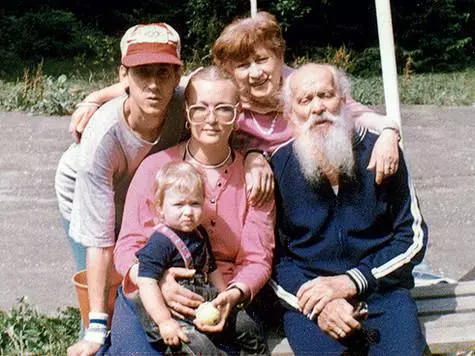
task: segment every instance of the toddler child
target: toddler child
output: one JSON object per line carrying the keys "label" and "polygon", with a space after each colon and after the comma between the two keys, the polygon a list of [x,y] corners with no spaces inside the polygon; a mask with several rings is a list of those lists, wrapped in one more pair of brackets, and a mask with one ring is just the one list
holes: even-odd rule
{"label": "toddler child", "polygon": [[[242,310],[229,311],[225,302],[215,299],[219,292],[226,290],[226,286],[216,266],[206,231],[201,225],[205,195],[205,186],[201,175],[189,162],[168,162],[157,172],[154,189],[154,208],[158,223],[153,234],[143,248],[136,253],[139,262],[138,285],[140,298],[136,305],[140,320],[150,342],[160,342],[166,345],[166,352],[185,354],[222,354],[218,346],[236,343],[243,353],[256,354],[268,349],[264,339],[254,321]],[[165,303],[158,282],[169,267],[184,267],[197,270],[193,278],[177,281],[182,285],[203,297],[206,302],[214,299],[217,308],[202,305],[197,309],[196,320],[187,320],[174,315]],[[222,332],[206,333],[200,331],[204,324],[216,325],[215,331]],[[210,307],[209,315],[197,320],[199,315],[208,314],[205,307]]]}

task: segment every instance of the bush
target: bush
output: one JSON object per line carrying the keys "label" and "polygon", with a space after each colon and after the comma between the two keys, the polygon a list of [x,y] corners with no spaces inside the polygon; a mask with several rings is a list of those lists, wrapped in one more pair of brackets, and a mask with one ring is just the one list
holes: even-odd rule
{"label": "bush", "polygon": [[81,33],[77,33],[74,37],[79,37],[78,42],[81,43],[81,51],[78,51],[74,57],[74,61],[77,69],[86,70],[94,66],[99,66],[103,67],[112,66],[117,66],[120,61],[120,56],[119,39],[110,36],[106,36],[96,31],[92,31],[87,29],[82,29]]}
{"label": "bush", "polygon": [[15,78],[21,75],[24,66],[32,66],[46,59],[76,59],[76,64],[92,65],[96,64],[107,65],[118,62],[120,58],[117,38],[105,35],[97,30],[86,27],[78,20],[73,13],[60,10],[42,9],[35,12],[27,12],[22,14],[10,15],[0,12],[0,42],[2,46],[0,50],[3,65],[0,69],[0,75],[4,78]]}
{"label": "bush", "polygon": [[73,14],[71,13],[58,10],[49,10],[38,12],[28,12],[19,17],[11,16],[4,19],[6,27],[9,33],[4,33],[2,37],[7,35],[10,39],[10,49],[22,59],[40,60],[45,57],[52,57],[67,58],[77,53],[77,49],[81,43],[77,43],[74,34],[77,29],[78,24]]}
{"label": "bush", "polygon": [[[117,61],[117,44],[121,36],[128,27],[137,23],[165,21],[177,29],[183,40],[183,57],[190,61],[210,62],[209,50],[223,27],[237,17],[249,15],[249,0],[140,0],[118,7],[109,1],[102,2],[86,0],[76,1],[42,0],[38,1],[27,0],[18,2],[5,2],[0,11],[0,54],[11,54],[1,58],[13,57],[31,63],[37,63],[43,58],[80,58],[102,60],[112,58]],[[474,58],[474,31],[473,0],[398,0],[392,2],[392,13],[397,46],[412,58],[414,68],[418,73],[464,67]],[[366,48],[378,46],[378,39],[374,0],[351,1],[347,0],[258,0],[259,9],[273,12],[281,23],[290,53],[296,56],[306,56],[307,49],[331,47],[337,48],[343,44],[353,51],[360,53]],[[10,63],[18,65],[18,61]]]}
{"label": "bush", "polygon": [[39,64],[32,74],[29,69],[25,68],[21,82],[17,83],[11,91],[4,103],[4,109],[9,110],[21,110],[30,111],[38,113],[46,113],[51,115],[68,113],[73,112],[74,104],[81,99],[69,91],[66,84],[67,80],[67,76],[63,74],[56,78],[43,75],[42,70],[42,63]]}
{"label": "bush", "polygon": [[188,31],[185,37],[186,49],[186,56],[191,62],[204,64],[203,63],[211,63],[211,56],[210,49],[224,27],[229,23],[239,14],[246,17],[249,13],[249,1],[239,0],[188,0],[187,7],[185,12],[187,20]]}
{"label": "bush", "polygon": [[58,316],[48,316],[38,313],[38,311],[28,304],[26,298],[21,298],[17,306],[6,312],[0,310],[0,351],[2,355],[65,355],[68,346],[74,343],[78,336],[80,321],[80,314],[78,308],[68,308],[59,312]]}
{"label": "bush", "polygon": [[380,52],[379,48],[375,47],[371,47],[364,50],[360,53],[356,55],[352,63],[352,68],[351,72],[352,74],[364,77],[368,77],[377,75],[381,75],[381,61]]}
{"label": "bush", "polygon": [[109,85],[117,81],[115,74],[104,69],[94,74],[90,73],[87,79],[79,79],[71,75],[69,78],[66,74],[52,75],[45,75],[43,72],[43,61],[35,69],[25,68],[21,80],[17,80],[16,83],[4,83],[0,82],[0,110],[9,111],[29,111],[37,114],[58,115],[65,115],[73,112],[76,104],[87,94],[93,90]]}
{"label": "bush", "polygon": [[470,12],[458,7],[460,1],[454,0],[407,0],[400,3],[395,12],[396,25],[399,30],[395,33],[400,46],[411,56],[414,62],[414,68],[418,73],[436,71],[448,71],[466,66],[470,59],[469,49],[473,39],[464,30],[470,18]]}

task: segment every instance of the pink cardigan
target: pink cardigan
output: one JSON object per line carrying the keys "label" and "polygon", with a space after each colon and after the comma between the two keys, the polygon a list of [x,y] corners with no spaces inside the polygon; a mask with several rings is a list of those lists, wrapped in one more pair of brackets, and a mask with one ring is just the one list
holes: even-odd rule
{"label": "pink cardigan", "polygon": [[[275,213],[273,201],[260,208],[250,206],[247,202],[245,186],[243,158],[241,154],[235,152],[235,160],[231,165],[219,170],[220,176],[216,187],[206,186],[206,196],[203,225],[208,232],[212,249],[216,259],[218,268],[222,274],[226,283],[231,284],[241,282],[248,286],[253,296],[261,289],[270,277],[274,243],[274,229]],[[154,223],[154,215],[149,206],[153,198],[152,189],[156,173],[163,164],[172,160],[180,160],[178,152],[178,145],[168,149],[152,155],[146,158],[139,167],[130,185],[126,199],[121,229],[114,253],[114,263],[118,272],[124,276],[136,261],[135,254],[145,243],[152,234]]]}

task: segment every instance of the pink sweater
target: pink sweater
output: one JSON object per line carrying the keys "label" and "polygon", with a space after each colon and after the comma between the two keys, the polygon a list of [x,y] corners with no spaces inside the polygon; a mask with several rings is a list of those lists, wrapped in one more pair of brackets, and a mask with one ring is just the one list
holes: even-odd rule
{"label": "pink sweater", "polygon": [[[283,112],[277,112],[273,111],[267,114],[261,114],[245,109],[240,114],[237,120],[238,129],[233,135],[233,147],[244,152],[250,149],[259,149],[271,154],[280,146],[288,141],[292,138],[293,128],[289,119],[283,116]],[[372,112],[371,109],[354,100],[352,97],[347,97],[345,104],[351,116],[355,118],[366,112]],[[282,80],[284,80],[291,74],[294,69],[288,66],[284,65],[282,69]],[[273,130],[271,130],[271,123],[275,117],[275,124]]]}
{"label": "pink sweater", "polygon": [[[246,284],[250,289],[252,297],[258,292],[270,277],[274,243],[274,226],[275,214],[273,201],[260,208],[252,207],[247,203],[245,187],[243,156],[237,152],[234,161],[230,166],[219,169],[220,175],[216,187],[206,186],[206,196],[203,225],[207,230],[214,255],[216,259],[218,269],[222,274],[226,283],[230,284],[238,282]],[[149,207],[153,198],[152,189],[155,175],[160,167],[168,161],[183,159],[179,155],[177,146],[168,149],[152,155],[146,158],[139,167],[130,185],[126,199],[121,230],[116,245],[114,255],[114,262],[117,270],[124,276],[136,260],[135,253],[143,246],[151,235],[154,224],[154,215]]]}

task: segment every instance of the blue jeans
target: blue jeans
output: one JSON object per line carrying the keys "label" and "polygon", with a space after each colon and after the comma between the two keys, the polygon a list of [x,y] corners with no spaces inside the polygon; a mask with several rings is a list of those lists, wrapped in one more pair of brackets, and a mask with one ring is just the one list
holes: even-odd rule
{"label": "blue jeans", "polygon": [[[162,340],[157,324],[153,320],[145,309],[139,295],[130,300],[135,303],[135,308],[137,316],[147,336],[148,341],[153,343]],[[205,278],[200,273],[191,279],[185,279],[178,281],[180,285],[198,294],[203,297],[205,301],[210,301],[216,297],[218,293],[217,289],[209,283],[205,282]],[[182,326],[187,330],[187,334],[192,333],[194,329],[190,319],[189,321],[181,321]],[[200,350],[199,340],[195,348],[191,347],[191,350]],[[190,343],[193,345],[193,339]]]}
{"label": "blue jeans", "polygon": [[66,235],[72,251],[77,271],[80,271],[86,269],[86,258],[87,248],[81,244],[74,241],[70,235],[69,232],[70,221],[65,218],[65,217],[61,215],[61,219],[63,227],[66,233]]}
{"label": "blue jeans", "polygon": [[325,334],[319,327],[316,322],[308,319],[302,313],[292,310],[285,310],[284,315],[284,328],[291,347],[296,355],[308,355],[317,353],[324,354],[341,354],[345,352],[368,355],[379,355],[392,356],[406,355],[421,356],[426,351],[427,345],[419,324],[416,305],[410,295],[409,289],[398,289],[380,294],[373,294],[367,299],[369,314],[368,319],[363,322],[362,329],[349,336],[338,341]]}
{"label": "blue jeans", "polygon": [[[189,324],[185,330],[189,338],[193,340],[193,349],[187,348],[180,351],[188,355],[206,354],[220,354],[222,350],[230,354],[235,353],[234,348],[244,344],[249,350],[243,350],[244,354],[269,354],[267,345],[264,341],[261,331],[251,317],[245,311],[233,312],[228,319],[227,330],[220,335],[212,336],[211,338],[207,335],[197,332],[195,328]],[[102,352],[107,354],[114,355],[118,354],[125,355],[132,354],[155,355],[159,355],[167,352],[165,345],[161,342],[156,342],[150,343],[138,317],[137,302],[127,299],[123,294],[121,286],[116,299],[111,331],[111,343],[102,348]],[[219,348],[215,346],[219,344]]]}
{"label": "blue jeans", "polygon": [[[80,244],[76,242],[70,237],[69,232],[70,221],[65,218],[65,217],[61,215],[61,219],[63,227],[66,233],[67,238],[71,248],[75,262],[76,267],[76,271],[80,271],[86,269],[86,256],[87,248]],[[79,339],[82,339],[84,337],[85,329],[81,319],[79,334]]]}

